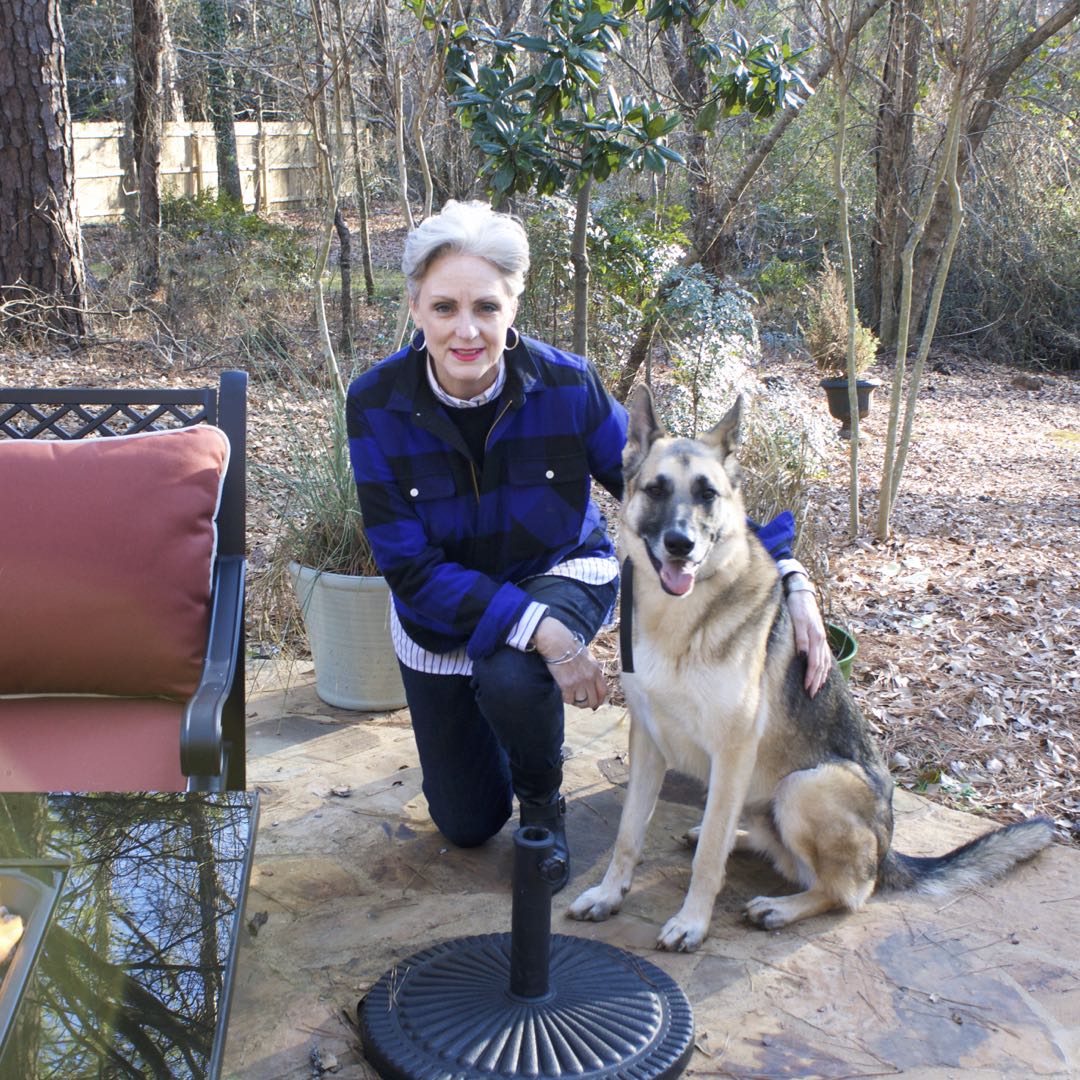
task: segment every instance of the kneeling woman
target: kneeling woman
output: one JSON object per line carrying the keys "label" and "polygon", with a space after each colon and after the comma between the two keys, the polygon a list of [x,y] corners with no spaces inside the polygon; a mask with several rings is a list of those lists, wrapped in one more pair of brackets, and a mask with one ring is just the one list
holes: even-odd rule
{"label": "kneeling woman", "polygon": [[[626,415],[587,360],[519,334],[513,324],[529,263],[528,238],[518,221],[481,203],[451,203],[406,238],[402,264],[416,333],[409,346],[376,365],[350,384],[347,406],[350,450],[365,526],[378,565],[392,591],[391,630],[405,686],[431,819],[456,846],[477,846],[503,828],[518,797],[521,824],[548,827],[556,836],[556,851],[569,867],[561,789],[565,703],[596,709],[606,697],[606,681],[588,646],[611,613],[618,589],[618,566],[603,518],[589,494],[593,478],[619,499]],[[807,689],[815,693],[829,667],[828,649],[811,591],[789,593],[799,644],[809,654]],[[786,556],[790,535],[771,547],[776,556]]]}

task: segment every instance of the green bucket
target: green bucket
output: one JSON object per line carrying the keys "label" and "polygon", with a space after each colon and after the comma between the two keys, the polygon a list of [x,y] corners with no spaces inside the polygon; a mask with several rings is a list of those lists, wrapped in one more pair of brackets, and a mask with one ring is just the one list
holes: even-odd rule
{"label": "green bucket", "polygon": [[845,628],[835,624],[827,623],[826,628],[827,642],[836,660],[838,666],[845,680],[849,680],[852,665],[858,651],[857,641],[852,633]]}

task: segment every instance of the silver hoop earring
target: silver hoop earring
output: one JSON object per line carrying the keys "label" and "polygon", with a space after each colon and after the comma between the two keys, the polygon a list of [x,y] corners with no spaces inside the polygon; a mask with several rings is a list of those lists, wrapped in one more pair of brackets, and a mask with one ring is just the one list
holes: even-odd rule
{"label": "silver hoop earring", "polygon": [[410,347],[418,353],[423,353],[426,349],[426,341],[424,333],[422,329],[417,329],[410,340]]}
{"label": "silver hoop earring", "polygon": [[[512,351],[517,348],[520,343],[520,334],[512,325],[507,331],[505,347],[507,351]],[[513,335],[513,340],[511,343],[511,339],[510,335]]]}

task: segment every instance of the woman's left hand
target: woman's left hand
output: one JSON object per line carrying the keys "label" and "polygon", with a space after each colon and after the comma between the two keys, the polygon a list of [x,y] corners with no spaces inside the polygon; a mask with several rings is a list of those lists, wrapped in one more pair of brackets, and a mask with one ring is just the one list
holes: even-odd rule
{"label": "woman's left hand", "polygon": [[807,656],[807,669],[804,685],[810,697],[815,696],[825,682],[831,666],[831,655],[822,618],[812,590],[790,591],[786,600],[794,629],[796,651]]}
{"label": "woman's left hand", "polygon": [[597,709],[607,697],[607,687],[602,668],[592,656],[586,644],[558,619],[548,614],[541,621],[532,641],[544,662],[573,653],[573,658],[567,661],[548,665],[548,669],[559,688],[564,702],[580,708]]}

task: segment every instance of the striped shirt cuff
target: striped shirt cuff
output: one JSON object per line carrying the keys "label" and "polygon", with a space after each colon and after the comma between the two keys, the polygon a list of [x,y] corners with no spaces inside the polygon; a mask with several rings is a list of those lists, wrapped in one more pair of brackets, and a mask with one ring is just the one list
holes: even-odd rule
{"label": "striped shirt cuff", "polygon": [[525,652],[540,622],[549,611],[549,606],[532,600],[507,637],[507,645]]}
{"label": "striped shirt cuff", "polygon": [[809,575],[804,566],[797,559],[791,558],[777,560],[777,570],[781,578],[793,573],[802,575],[809,579]]}
{"label": "striped shirt cuff", "polygon": [[804,591],[815,592],[814,587],[804,566],[797,559],[783,559],[777,561],[777,569],[782,581],[785,595],[795,592]]}

